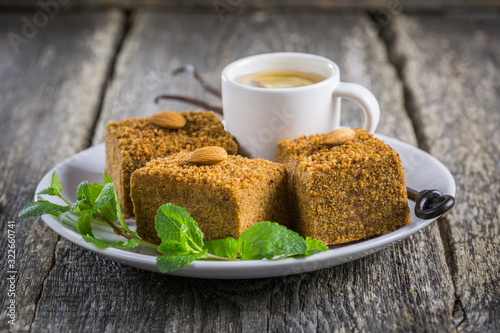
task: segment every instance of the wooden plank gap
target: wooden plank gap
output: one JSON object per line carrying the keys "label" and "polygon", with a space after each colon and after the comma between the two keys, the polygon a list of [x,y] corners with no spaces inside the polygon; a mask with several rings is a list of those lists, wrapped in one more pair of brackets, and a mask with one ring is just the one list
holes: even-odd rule
{"label": "wooden plank gap", "polygon": [[56,261],[56,249],[58,245],[61,240],[61,236],[58,235],[56,239],[57,239],[53,247],[51,260],[45,275],[43,276],[40,289],[35,297],[34,302],[35,305],[33,313],[31,320],[29,324],[29,332],[31,332],[32,325],[35,320],[38,311],[38,306],[42,297],[48,276],[50,275],[55,265]]}
{"label": "wooden plank gap", "polygon": [[110,62],[107,73],[100,90],[99,101],[97,109],[94,120],[87,136],[86,141],[87,148],[92,146],[94,136],[98,127],[99,121],[104,105],[106,93],[108,87],[115,77],[116,70],[116,66],[120,53],[122,52],[124,43],[131,29],[133,20],[132,17],[132,10],[122,10],[125,16],[122,25],[118,42],[116,46],[115,51]]}
{"label": "wooden plank gap", "polygon": [[429,140],[423,131],[424,123],[422,115],[419,111],[419,107],[416,102],[413,92],[406,81],[403,72],[406,62],[405,58],[397,55],[394,51],[394,43],[395,33],[392,26],[393,17],[388,18],[381,18],[380,14],[376,12],[370,12],[368,16],[373,20],[379,31],[379,36],[386,48],[388,62],[395,68],[399,80],[403,88],[403,101],[404,109],[411,121],[417,141],[418,147],[428,152],[430,147],[429,144]]}
{"label": "wooden plank gap", "polygon": [[[437,223],[440,235],[443,245],[446,262],[450,275],[450,279],[453,283],[455,288],[455,282],[452,277],[456,274],[457,270],[457,265],[454,256],[455,251],[452,247],[450,234],[449,224],[447,218],[443,217],[438,219]],[[456,294],[456,290],[454,287],[454,296],[455,300],[452,313],[453,321],[456,328],[460,325],[467,320],[460,296]]]}
{"label": "wooden plank gap", "polygon": [[453,318],[455,327],[459,330],[460,326],[467,322],[467,316],[465,311],[460,297],[456,296],[453,311]]}

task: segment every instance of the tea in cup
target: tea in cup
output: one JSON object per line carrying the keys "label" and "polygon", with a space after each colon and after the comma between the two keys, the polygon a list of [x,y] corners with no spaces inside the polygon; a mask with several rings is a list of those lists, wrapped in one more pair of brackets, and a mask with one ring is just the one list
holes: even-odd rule
{"label": "tea in cup", "polygon": [[276,88],[290,88],[310,85],[324,80],[325,77],[317,74],[293,70],[288,70],[284,71],[270,71],[254,73],[243,75],[234,79],[238,83],[254,87],[269,88],[269,89]]}

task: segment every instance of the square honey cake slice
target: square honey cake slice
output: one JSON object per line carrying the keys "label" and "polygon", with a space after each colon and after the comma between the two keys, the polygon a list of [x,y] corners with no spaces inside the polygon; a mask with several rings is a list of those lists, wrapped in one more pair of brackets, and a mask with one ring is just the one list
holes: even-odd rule
{"label": "square honey cake slice", "polygon": [[[130,196],[130,177],[133,171],[143,166],[152,159],[159,157],[164,157],[183,150],[194,150],[200,147],[209,146],[219,146],[225,148],[229,154],[237,154],[237,144],[233,136],[225,130],[219,118],[212,111],[186,111],[180,113],[182,122],[176,126],[168,126],[172,124],[155,121],[151,117],[145,118],[124,119],[118,122],[110,122],[106,128],[105,135],[106,160],[105,171],[113,181],[125,218],[133,217],[133,208]],[[170,111],[164,111],[154,115],[161,115]]]}
{"label": "square honey cake slice", "polygon": [[407,201],[407,195],[404,174],[400,157],[391,147],[363,130],[341,129],[322,135],[318,134],[282,141],[278,144],[277,161],[283,163],[288,173],[293,221],[293,227],[304,237],[308,236],[322,241],[326,244],[336,244],[349,242],[384,234],[392,231],[411,222],[410,210]]}
{"label": "square honey cake slice", "polygon": [[[273,221],[288,226],[288,192],[287,179],[283,165],[265,160],[230,155],[220,160],[204,164],[203,159],[208,156],[202,152],[220,147],[199,148],[194,153],[182,152],[163,158],[152,160],[131,175],[131,196],[134,206],[138,234],[147,241],[158,244],[160,241],[156,234],[154,218],[160,205],[172,203],[186,209],[197,223],[204,234],[206,240],[225,238],[230,236],[237,238],[249,227],[260,221]],[[203,158],[197,160],[192,156],[199,156]]]}

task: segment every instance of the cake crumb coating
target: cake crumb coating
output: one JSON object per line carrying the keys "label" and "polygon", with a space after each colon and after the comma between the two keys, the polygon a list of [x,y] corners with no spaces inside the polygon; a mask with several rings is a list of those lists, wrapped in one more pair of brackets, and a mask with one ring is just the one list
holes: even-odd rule
{"label": "cake crumb coating", "polygon": [[156,244],[160,242],[154,226],[154,219],[159,207],[166,203],[172,203],[186,209],[197,223],[204,234],[206,240],[230,237],[238,238],[249,226],[261,221],[274,221],[289,227],[288,208],[287,178],[283,164],[260,159],[250,159],[240,156],[228,156],[226,160],[212,165],[197,165],[186,162],[189,152],[181,152],[165,158],[159,158],[151,161],[133,173],[131,179],[131,193],[136,219],[137,231],[143,239]]}
{"label": "cake crumb coating", "polygon": [[322,241],[327,244],[336,244],[354,241],[387,233],[411,222],[411,217],[408,205],[404,173],[399,155],[388,145],[361,129],[355,129],[356,135],[354,139],[342,145],[330,147],[321,144],[322,134],[311,135],[282,141],[278,144],[277,161],[284,163],[289,179],[293,226],[304,237],[309,236]]}

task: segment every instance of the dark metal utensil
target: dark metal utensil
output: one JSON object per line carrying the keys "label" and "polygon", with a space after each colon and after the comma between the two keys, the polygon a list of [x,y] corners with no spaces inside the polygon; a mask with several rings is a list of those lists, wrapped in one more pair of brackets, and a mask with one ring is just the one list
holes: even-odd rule
{"label": "dark metal utensil", "polygon": [[455,202],[455,198],[450,195],[445,195],[440,191],[436,189],[423,190],[419,192],[411,188],[407,187],[407,194],[408,198],[416,202],[415,210],[415,214],[418,218],[425,219],[431,219],[436,218],[443,214],[447,212],[454,206]]}

